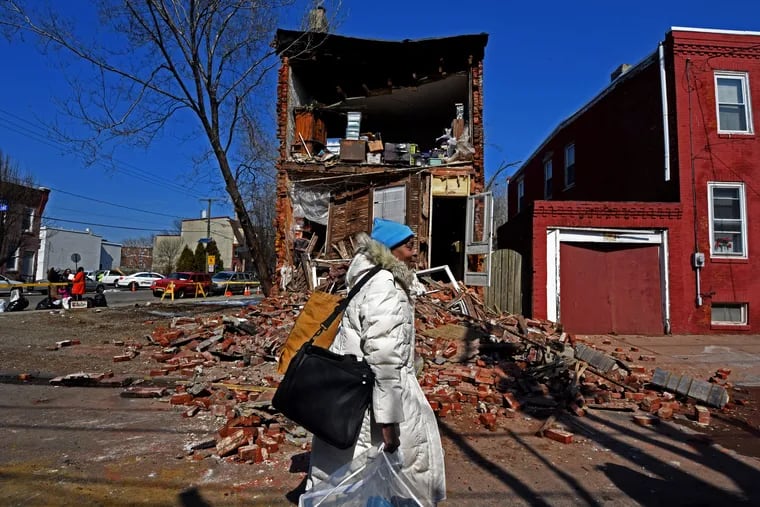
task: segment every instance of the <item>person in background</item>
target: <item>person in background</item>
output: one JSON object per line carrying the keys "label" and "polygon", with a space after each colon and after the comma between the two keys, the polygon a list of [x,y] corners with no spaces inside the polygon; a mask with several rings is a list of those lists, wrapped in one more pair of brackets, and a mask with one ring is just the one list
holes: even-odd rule
{"label": "person in background", "polygon": [[85,276],[83,267],[79,267],[73,279],[72,287],[71,291],[73,299],[77,301],[82,301],[82,297],[85,293],[86,284],[85,280]]}
{"label": "person in background", "polygon": [[443,451],[436,419],[415,375],[415,338],[413,294],[416,277],[408,265],[415,254],[414,233],[407,225],[383,219],[374,219],[371,237],[361,232],[356,238],[358,247],[346,274],[346,283],[349,289],[377,264],[384,268],[371,278],[362,289],[350,302],[343,315],[340,328],[330,350],[339,354],[352,354],[365,359],[376,375],[371,404],[367,411],[356,444],[350,449],[340,450],[314,436],[306,487],[310,489],[330,476],[340,467],[371,448],[382,444],[385,452],[393,453],[400,447],[404,473],[419,493],[425,496],[434,505],[445,499],[445,475]]}

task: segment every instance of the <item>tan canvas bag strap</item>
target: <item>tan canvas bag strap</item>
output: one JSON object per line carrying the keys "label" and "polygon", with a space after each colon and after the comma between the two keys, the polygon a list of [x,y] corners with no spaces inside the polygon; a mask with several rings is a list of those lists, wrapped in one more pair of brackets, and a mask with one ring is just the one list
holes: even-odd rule
{"label": "tan canvas bag strap", "polygon": [[352,298],[359,292],[363,285],[383,268],[379,265],[374,267],[353,286],[345,298],[338,304],[330,315],[321,323],[319,328],[309,342],[311,343],[324,331],[330,328],[333,322],[345,309]]}

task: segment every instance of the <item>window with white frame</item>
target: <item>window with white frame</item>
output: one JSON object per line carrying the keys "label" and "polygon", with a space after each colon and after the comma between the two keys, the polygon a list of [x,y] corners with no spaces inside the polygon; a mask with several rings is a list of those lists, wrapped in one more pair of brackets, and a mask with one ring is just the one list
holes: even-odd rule
{"label": "window with white frame", "polygon": [[716,325],[747,325],[747,303],[717,303],[713,302],[711,306],[711,324]]}
{"label": "window with white frame", "polygon": [[544,161],[544,198],[547,199],[552,197],[553,172],[552,159],[548,159]]}
{"label": "window with white frame", "polygon": [[35,210],[32,208],[26,208],[24,214],[23,213],[22,230],[25,232],[33,232]]}
{"label": "window with white frame", "polygon": [[565,156],[564,177],[565,189],[574,186],[575,182],[575,146],[573,142],[572,144],[568,144],[565,148]]}
{"label": "window with white frame", "polygon": [[718,131],[728,133],[752,133],[753,131],[747,73],[733,72],[715,72],[716,103],[718,122]]}
{"label": "window with white frame", "polygon": [[710,209],[710,223],[711,255],[723,257],[747,257],[746,238],[747,225],[746,220],[745,192],[743,183],[708,183],[708,197]]}
{"label": "window with white frame", "polygon": [[373,218],[382,218],[400,223],[406,223],[406,187],[403,185],[379,189],[375,189],[373,193]]}
{"label": "window with white frame", "polygon": [[525,204],[525,189],[524,178],[520,178],[517,182],[517,210],[518,214],[524,208]]}

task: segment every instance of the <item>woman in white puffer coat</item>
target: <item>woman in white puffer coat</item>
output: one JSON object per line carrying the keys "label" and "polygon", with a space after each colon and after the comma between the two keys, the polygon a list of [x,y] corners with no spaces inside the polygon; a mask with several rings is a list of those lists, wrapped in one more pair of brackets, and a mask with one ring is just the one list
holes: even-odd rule
{"label": "woman in white puffer coat", "polygon": [[317,438],[313,438],[307,490],[324,480],[339,468],[367,450],[384,442],[386,452],[393,452],[400,447],[404,462],[403,471],[419,492],[433,504],[445,499],[445,476],[443,452],[435,416],[416,378],[414,363],[415,332],[414,327],[414,310],[409,291],[416,282],[414,274],[407,265],[414,254],[413,233],[409,226],[382,219],[375,219],[371,238],[364,234],[357,236],[358,248],[346,274],[347,286],[351,287],[377,264],[384,268],[373,276],[350,302],[344,313],[339,331],[329,350],[341,354],[353,354],[366,360],[376,375],[371,404],[366,413],[356,445],[343,451]]}

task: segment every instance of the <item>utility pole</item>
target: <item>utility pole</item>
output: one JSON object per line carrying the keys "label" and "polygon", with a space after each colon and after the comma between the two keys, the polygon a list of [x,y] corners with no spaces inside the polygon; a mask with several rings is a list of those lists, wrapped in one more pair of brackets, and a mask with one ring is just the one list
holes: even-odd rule
{"label": "utility pole", "polygon": [[207,201],[207,211],[206,215],[207,223],[206,246],[206,270],[207,272],[209,267],[208,260],[208,244],[211,240],[211,205],[212,201],[219,200],[215,198],[207,198],[199,200],[203,201]]}
{"label": "utility pole", "polygon": [[204,199],[199,199],[202,201],[207,201],[207,234],[206,236],[207,240],[210,240],[211,234],[211,202],[217,199],[210,198],[206,198]]}

